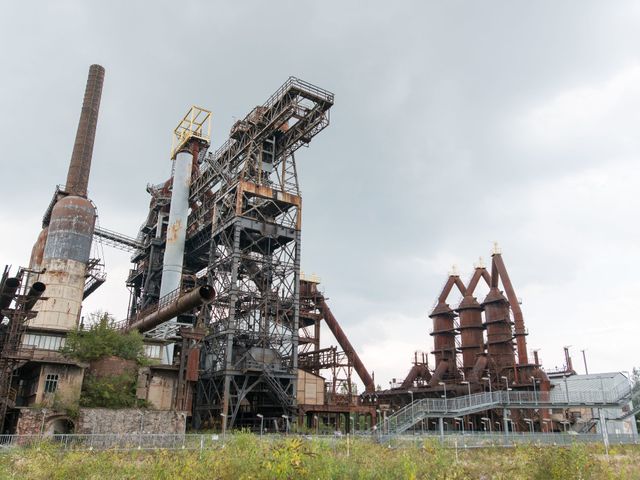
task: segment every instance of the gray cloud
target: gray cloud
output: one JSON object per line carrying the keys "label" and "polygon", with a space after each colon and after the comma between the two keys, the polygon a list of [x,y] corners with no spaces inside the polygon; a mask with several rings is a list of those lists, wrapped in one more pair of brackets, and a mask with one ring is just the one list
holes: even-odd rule
{"label": "gray cloud", "polygon": [[[594,369],[630,368],[635,360],[621,345],[617,350],[599,346],[620,342],[617,330],[601,331],[602,315],[628,333],[634,328],[617,320],[629,317],[624,299],[639,289],[631,266],[640,260],[633,214],[637,212],[638,158],[637,123],[640,92],[624,79],[637,79],[640,8],[633,2],[447,2],[219,2],[90,3],[72,2],[8,4],[0,16],[2,86],[0,90],[1,168],[4,197],[17,199],[0,207],[3,230],[16,233],[0,238],[0,261],[24,263],[55,184],[64,182],[88,64],[101,62],[107,70],[90,190],[103,226],[134,235],[149,203],[143,186],[164,180],[169,172],[170,131],[189,105],[196,103],[214,110],[214,145],[225,140],[231,123],[261,102],[291,74],[336,92],[331,126],[297,156],[304,200],[303,269],[320,274],[336,314],[381,380],[404,374],[414,349],[430,350],[428,311],[453,261],[468,271],[478,255],[488,256],[492,240],[500,240],[515,286],[523,297],[531,344],[543,347],[543,358],[559,364],[561,344],[579,344],[593,352]],[[105,250],[111,281],[86,306],[125,313],[127,255]]]}

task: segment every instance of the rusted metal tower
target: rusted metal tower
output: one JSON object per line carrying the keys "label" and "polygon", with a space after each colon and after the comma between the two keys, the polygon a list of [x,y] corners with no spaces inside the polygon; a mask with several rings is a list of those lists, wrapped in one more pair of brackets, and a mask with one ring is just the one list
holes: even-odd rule
{"label": "rusted metal tower", "polygon": [[329,124],[329,110],[333,104],[334,94],[291,76],[264,104],[233,125],[229,139],[212,155],[206,156],[199,175],[192,184],[190,198],[192,209],[187,230],[185,267],[195,270],[206,266],[210,284],[214,286],[217,296],[213,303],[208,321],[210,334],[204,339],[204,355],[194,414],[194,423],[197,427],[204,422],[222,424],[223,429],[253,423],[257,414],[282,421],[281,417],[294,415],[295,406],[299,312],[301,202],[294,152],[306,144]]}
{"label": "rusted metal tower", "polygon": [[4,432],[6,417],[9,410],[15,407],[18,386],[14,384],[14,373],[17,368],[31,359],[34,350],[23,345],[23,336],[26,331],[26,322],[35,317],[36,312],[32,310],[37,300],[41,298],[46,288],[43,283],[29,280],[35,276],[33,271],[21,268],[15,277],[9,276],[10,267],[5,267],[4,272],[0,278],[0,434]]}

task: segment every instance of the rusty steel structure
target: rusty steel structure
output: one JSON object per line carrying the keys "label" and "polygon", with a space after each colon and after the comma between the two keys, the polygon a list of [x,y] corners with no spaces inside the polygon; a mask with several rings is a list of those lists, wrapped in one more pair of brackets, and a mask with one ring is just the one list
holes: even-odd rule
{"label": "rusty steel structure", "polygon": [[15,383],[15,371],[31,359],[34,350],[23,345],[23,337],[27,329],[27,321],[35,317],[36,313],[33,309],[37,301],[43,298],[46,287],[43,283],[36,281],[30,281],[34,273],[27,269],[20,268],[15,276],[10,276],[10,268],[6,266],[0,280],[0,433],[4,432],[8,413],[16,406],[17,389]]}
{"label": "rusty steel structure", "polygon": [[[172,177],[162,184],[147,187],[151,197],[149,213],[136,239],[102,230],[97,233],[105,241],[133,252],[133,265],[127,283],[132,293],[129,309],[129,327],[146,322],[144,328],[153,325],[146,333],[165,339],[171,345],[164,363],[191,362],[180,346],[184,326],[203,326],[207,332],[198,351],[200,372],[193,413],[193,426],[218,425],[224,429],[253,423],[257,413],[277,420],[295,414],[298,340],[301,203],[294,153],[328,125],[334,94],[291,76],[266,102],[233,125],[228,140],[214,152],[207,152],[208,138],[203,117],[192,111],[185,116],[176,131],[172,153],[174,168]],[[169,291],[203,287],[209,285],[215,290],[215,298],[197,311],[176,313],[175,319],[156,325],[158,320],[141,319],[141,315],[156,307]]]}
{"label": "rusty steel structure", "polygon": [[[312,349],[307,348],[308,342],[303,343],[302,347],[299,351],[301,355],[311,352],[316,352],[320,351],[319,345],[320,333],[320,321],[324,320],[326,324],[342,349],[344,354],[355,370],[365,387],[365,392],[373,392],[375,389],[374,379],[365,366],[332,312],[327,303],[324,295],[318,288],[318,282],[303,279],[300,283],[300,291],[301,305],[303,306],[301,315],[307,322],[301,322],[300,327],[302,329],[306,328],[312,324],[309,320],[313,321],[314,333]],[[308,338],[308,335],[302,335],[301,338]],[[318,369],[310,369],[315,372]]]}
{"label": "rusty steel structure", "polygon": [[[319,288],[319,280],[312,277],[300,279],[300,310],[298,364],[298,368],[323,378],[324,394],[322,403],[305,403],[306,397],[298,400],[298,417],[301,424],[313,429],[320,422],[350,431],[352,426],[349,420],[353,414],[359,417],[364,416],[365,424],[372,425],[376,423],[376,410],[374,404],[368,401],[375,390],[374,378],[365,367],[361,359],[329,307],[325,295]],[[323,320],[338,343],[340,350],[335,346],[320,348],[321,325]],[[365,396],[358,395],[353,376],[354,369],[365,388]]]}
{"label": "rusty steel structure", "polygon": [[[541,396],[549,393],[552,384],[538,362],[537,355],[533,363],[528,360],[526,338],[527,332],[519,301],[499,249],[496,245],[492,254],[490,272],[481,262],[475,266],[473,274],[466,285],[455,271],[450,274],[429,316],[434,324],[430,334],[433,338],[435,365],[431,371],[425,356],[419,362],[417,354],[410,372],[400,384],[378,394],[381,403],[389,408],[407,403],[409,391],[412,397],[437,397],[466,395],[491,389],[498,390],[536,390]],[[480,303],[476,297],[476,290],[481,281],[489,291]],[[451,307],[448,302],[454,287],[462,297],[456,306]],[[507,420],[515,424],[522,423],[523,416],[514,409]],[[537,416],[542,420],[548,421],[549,414],[547,410],[538,412],[530,412],[528,417]],[[506,412],[496,412],[491,415],[505,424]],[[477,426],[479,418],[465,419]]]}

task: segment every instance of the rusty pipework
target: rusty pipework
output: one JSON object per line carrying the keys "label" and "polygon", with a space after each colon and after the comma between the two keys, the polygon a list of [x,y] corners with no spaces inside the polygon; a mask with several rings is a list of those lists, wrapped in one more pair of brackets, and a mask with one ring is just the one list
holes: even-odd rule
{"label": "rusty pipework", "polygon": [[351,361],[359,377],[363,382],[366,392],[375,392],[375,387],[374,380],[367,370],[351,343],[334,316],[321,293],[317,291],[314,301],[321,311],[324,319],[327,325],[350,361]]}
{"label": "rusty pipework", "polygon": [[45,291],[46,287],[44,283],[37,281],[31,285],[26,295],[24,306],[24,311],[30,311],[35,305]]}
{"label": "rusty pipework", "polygon": [[[20,283],[19,278],[10,277],[5,280],[2,290],[0,293],[0,311],[8,308],[12,301],[15,297],[19,287]],[[0,313],[0,319],[4,318]]]}
{"label": "rusty pipework", "polygon": [[501,280],[513,314],[514,326],[514,335],[516,342],[518,357],[518,365],[526,365],[529,363],[528,359],[526,339],[527,334],[524,323],[522,311],[517,297],[500,253],[494,253],[492,256],[492,272],[495,277],[497,273]]}
{"label": "rusty pipework", "polygon": [[68,194],[86,198],[98,117],[105,71],[101,65],[90,65],[81,113],[78,126],[66,183],[66,190]]}
{"label": "rusty pipework", "polygon": [[179,296],[174,300],[166,305],[159,308],[153,312],[135,321],[122,329],[126,332],[133,330],[137,330],[142,333],[151,329],[169,320],[200,306],[201,305],[211,303],[215,297],[215,292],[212,286],[208,285],[204,285],[193,289]]}
{"label": "rusty pipework", "polygon": [[[310,301],[316,308],[320,310],[320,315],[324,320],[352,365],[365,387],[366,392],[375,392],[375,385],[373,377],[369,373],[352,345],[327,304],[323,294],[317,289],[317,283],[311,281],[301,280],[299,284],[300,288],[300,298]],[[319,325],[316,323],[315,339],[319,339]]]}

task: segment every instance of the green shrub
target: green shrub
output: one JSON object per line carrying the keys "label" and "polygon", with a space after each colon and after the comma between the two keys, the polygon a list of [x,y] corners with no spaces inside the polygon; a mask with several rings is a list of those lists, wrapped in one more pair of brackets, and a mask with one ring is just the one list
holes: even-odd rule
{"label": "green shrub", "polygon": [[92,314],[93,322],[89,329],[70,332],[67,338],[65,347],[62,349],[62,353],[68,356],[84,362],[90,362],[104,357],[115,356],[129,360],[134,360],[141,364],[145,362],[143,339],[142,335],[136,331],[124,333],[117,329],[112,316],[105,312],[99,312]]}
{"label": "green shrub", "polygon": [[136,386],[137,380],[136,375],[132,372],[125,372],[121,374],[97,378],[91,375],[85,376],[80,399],[80,405],[84,407],[123,408],[141,406],[141,401],[136,398]]}

